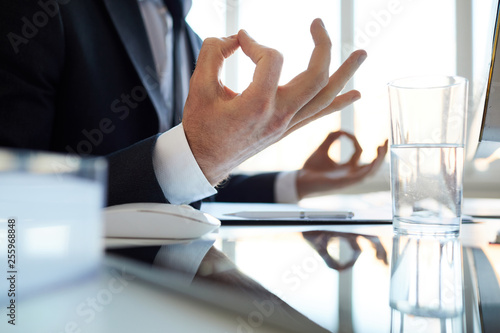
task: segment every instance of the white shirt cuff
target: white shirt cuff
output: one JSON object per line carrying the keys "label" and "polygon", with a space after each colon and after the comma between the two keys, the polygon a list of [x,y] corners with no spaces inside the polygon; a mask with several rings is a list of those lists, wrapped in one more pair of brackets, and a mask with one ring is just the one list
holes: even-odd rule
{"label": "white shirt cuff", "polygon": [[214,187],[209,183],[196,161],[188,144],[183,128],[182,124],[179,125],[160,135],[156,143],[153,154],[153,165],[157,180],[167,200],[172,204],[186,204],[203,199],[217,193]]}
{"label": "white shirt cuff", "polygon": [[282,172],[277,175],[275,182],[275,201],[278,203],[298,203],[299,199],[298,194],[296,183],[297,175],[297,171],[288,171],[286,172]]}

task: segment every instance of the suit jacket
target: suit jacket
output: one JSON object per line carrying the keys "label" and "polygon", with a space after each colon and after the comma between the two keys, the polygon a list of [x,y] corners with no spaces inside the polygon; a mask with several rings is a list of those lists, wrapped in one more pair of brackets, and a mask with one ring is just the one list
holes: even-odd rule
{"label": "suit jacket", "polygon": [[[168,111],[160,92],[158,76],[137,0],[18,0],[0,2],[0,146],[34,149],[76,154],[83,156],[107,156],[109,164],[108,205],[130,202],[166,202],[155,176],[152,164],[152,150],[159,132],[181,122],[184,101],[177,97],[174,110]],[[223,201],[251,201],[272,202],[274,197],[273,185],[276,173],[251,177],[241,176],[233,177],[220,189],[216,199]],[[201,44],[200,40],[187,24],[184,19],[190,7],[190,1],[165,0],[174,21],[176,43],[181,39],[189,45],[189,55],[176,46],[174,62],[188,61],[193,69]]]}

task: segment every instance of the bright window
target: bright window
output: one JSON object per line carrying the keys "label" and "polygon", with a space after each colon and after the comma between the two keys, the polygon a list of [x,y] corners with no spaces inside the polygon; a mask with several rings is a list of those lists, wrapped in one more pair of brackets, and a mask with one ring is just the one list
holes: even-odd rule
{"label": "bright window", "polygon": [[[466,76],[470,82],[469,125],[470,147],[474,148],[477,141],[477,130],[489,65],[491,48],[491,34],[495,20],[497,0],[282,0],[193,0],[193,7],[188,18],[191,25],[202,38],[234,34],[242,27],[260,43],[277,49],[285,56],[282,84],[306,68],[313,45],[308,28],[314,18],[319,17],[324,21],[333,43],[332,72],[354,49],[363,48],[368,52],[368,58],[346,89],[358,89],[362,95],[362,99],[346,110],[321,119],[296,132],[243,164],[239,169],[246,172],[270,170],[287,170],[300,168],[307,157],[323,140],[329,132],[341,128],[355,133],[363,148],[362,161],[367,162],[374,158],[376,148],[390,135],[387,83],[394,79],[407,76],[431,74]],[[224,82],[233,90],[242,91],[250,82],[254,66],[240,51],[226,66]],[[349,156],[351,147],[344,143],[332,149],[331,155],[344,160]],[[386,176],[381,187],[389,188]],[[387,165],[381,172],[388,172]]]}
{"label": "bright window", "polygon": [[454,0],[389,1],[385,0],[354,0],[354,48],[362,48],[368,51],[368,57],[361,70],[356,75],[355,86],[364,96],[355,104],[354,131],[365,152],[364,156],[368,161],[374,158],[377,145],[390,135],[387,82],[401,77],[430,74],[441,75],[456,75],[455,46],[455,29]]}

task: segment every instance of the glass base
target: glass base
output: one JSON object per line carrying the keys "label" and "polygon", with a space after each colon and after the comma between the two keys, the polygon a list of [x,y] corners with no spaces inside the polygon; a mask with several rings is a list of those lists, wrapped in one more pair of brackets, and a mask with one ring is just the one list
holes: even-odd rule
{"label": "glass base", "polygon": [[431,221],[431,222],[414,221],[408,218],[394,217],[393,222],[394,233],[400,234],[417,235],[423,235],[430,236],[428,235],[445,236],[458,236],[460,233],[461,218],[458,218],[458,223],[439,223]]}
{"label": "glass base", "polygon": [[463,308],[459,305],[455,307],[443,308],[439,306],[439,304],[433,307],[421,307],[416,304],[411,304],[411,302],[399,301],[401,302],[391,302],[390,304],[391,308],[405,314],[421,317],[438,318],[453,318],[463,314]]}

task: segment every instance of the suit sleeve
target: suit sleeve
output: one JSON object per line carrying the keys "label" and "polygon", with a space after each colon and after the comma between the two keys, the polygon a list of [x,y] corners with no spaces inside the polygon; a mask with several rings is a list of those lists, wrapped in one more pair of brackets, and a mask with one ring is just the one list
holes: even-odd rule
{"label": "suit sleeve", "polygon": [[246,175],[232,175],[218,187],[218,193],[210,200],[224,202],[250,202],[271,203],[275,203],[275,184],[278,173],[264,173],[250,176]]}
{"label": "suit sleeve", "polygon": [[157,136],[155,136],[144,140],[132,146],[107,156],[108,164],[108,197],[107,202],[108,206],[133,202],[153,202],[168,203],[157,181],[153,167],[152,159],[152,155]]}

